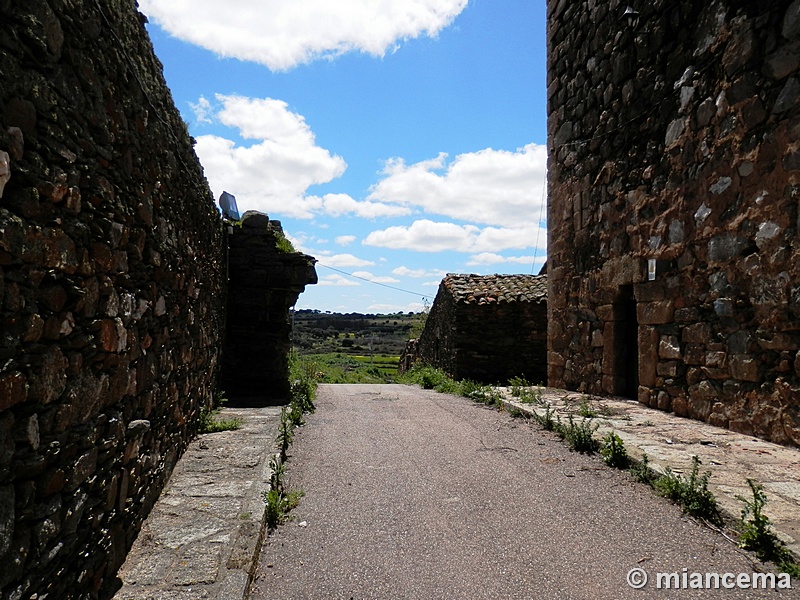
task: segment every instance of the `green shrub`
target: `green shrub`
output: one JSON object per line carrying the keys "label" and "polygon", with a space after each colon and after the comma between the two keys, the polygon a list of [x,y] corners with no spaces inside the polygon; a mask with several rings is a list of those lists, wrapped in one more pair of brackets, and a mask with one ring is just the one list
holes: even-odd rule
{"label": "green shrub", "polygon": [[640,461],[633,461],[629,470],[635,480],[641,483],[652,484],[654,477],[654,472],[649,466],[649,458],[644,452]]}
{"label": "green shrub", "polygon": [[511,388],[511,395],[519,400],[519,402],[527,404],[540,404],[542,395],[541,389],[533,386],[524,377],[514,377],[509,380],[509,384]]}
{"label": "green shrub", "polygon": [[736,498],[744,503],[741,515],[739,542],[740,547],[755,552],[757,557],[761,560],[774,562],[784,572],[788,573],[794,577],[800,577],[800,566],[795,561],[791,554],[777,537],[772,528],[771,520],[763,513],[763,508],[768,501],[762,485],[751,479],[746,479],[752,494],[752,499],[747,499],[737,494]]}
{"label": "green shrub", "polygon": [[572,450],[582,453],[592,454],[596,451],[598,444],[597,440],[593,436],[600,424],[593,423],[591,418],[582,418],[581,422],[576,422],[572,414],[569,414],[566,423],[562,423],[559,417],[556,426],[556,430],[563,439],[565,440]]}
{"label": "green shrub", "polygon": [[299,503],[300,498],[305,494],[301,491],[293,491],[285,492],[278,489],[272,488],[262,494],[265,505],[265,515],[267,523],[269,529],[273,530],[288,519],[288,513],[296,507]]}
{"label": "green shrub", "polygon": [[586,396],[582,396],[580,404],[577,411],[578,415],[584,418],[590,419],[596,417],[597,413],[592,407],[590,399]]}
{"label": "green shrub", "polygon": [[539,415],[538,413],[534,413],[533,417],[541,427],[548,431],[555,431],[557,423],[554,417],[555,412],[553,411],[552,406],[548,404],[543,415]]}
{"label": "green shrub", "polygon": [[664,496],[680,505],[685,513],[695,517],[705,519],[710,522],[718,525],[722,523],[721,516],[715,498],[708,488],[708,481],[711,475],[708,471],[699,476],[699,466],[701,462],[697,456],[692,456],[693,467],[688,479],[681,475],[675,473],[668,467],[664,474],[655,481],[654,486],[656,490]]}
{"label": "green shrub", "polygon": [[626,469],[629,464],[629,458],[622,439],[614,432],[610,432],[604,437],[600,452],[601,456],[604,462],[613,468],[622,469]]}
{"label": "green shrub", "polygon": [[491,406],[496,405],[500,406],[502,403],[502,396],[492,386],[484,385],[478,383],[470,380],[462,380],[459,385],[458,394],[468,398],[479,403]]}

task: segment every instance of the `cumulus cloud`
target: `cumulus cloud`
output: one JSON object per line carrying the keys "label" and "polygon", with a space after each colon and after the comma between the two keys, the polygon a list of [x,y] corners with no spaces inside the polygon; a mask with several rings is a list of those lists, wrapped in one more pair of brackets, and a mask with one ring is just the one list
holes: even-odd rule
{"label": "cumulus cloud", "polygon": [[205,98],[201,97],[197,103],[189,103],[191,109],[198,123],[209,124],[213,122],[210,116],[213,112],[212,104]]}
{"label": "cumulus cloud", "polygon": [[350,267],[359,267],[372,266],[376,263],[368,260],[361,259],[351,254],[345,254],[327,255],[323,254],[317,258],[319,258],[319,262],[325,266],[337,268]]}
{"label": "cumulus cloud", "polygon": [[140,10],[173,36],[210,50],[222,56],[260,63],[275,71],[285,70],[319,58],[332,58],[351,51],[358,51],[375,56],[382,56],[403,41],[423,35],[434,37],[454,19],[467,5],[468,0],[326,0],[263,0],[256,2],[249,0],[139,0]]}
{"label": "cumulus cloud", "polygon": [[347,287],[360,286],[361,284],[354,280],[338,274],[332,274],[319,278],[317,285],[324,286]]}
{"label": "cumulus cloud", "polygon": [[468,222],[515,228],[521,223],[537,223],[546,213],[545,183],[547,154],[545,146],[531,143],[515,151],[487,149],[459,155],[448,165],[447,154],[441,153],[435,158],[408,165],[402,158],[393,158],[385,162],[383,172],[384,178],[371,188],[367,200],[423,209],[426,213],[446,216]]}
{"label": "cumulus cloud", "polygon": [[358,277],[374,283],[393,284],[400,283],[400,281],[394,278],[386,276],[377,276],[367,271],[357,271],[352,273],[353,277]]}
{"label": "cumulus cloud", "polygon": [[506,257],[495,253],[485,252],[470,257],[466,264],[470,266],[488,266],[500,264],[518,264],[531,265],[538,261],[540,262],[544,260],[543,257],[526,256]]}
{"label": "cumulus cloud", "polygon": [[370,219],[374,219],[380,217],[394,217],[407,215],[411,213],[411,208],[368,201],[357,201],[347,194],[338,193],[336,194],[326,194],[321,199],[317,199],[320,207],[321,211],[331,216],[336,217],[351,214],[358,217]]}
{"label": "cumulus cloud", "polygon": [[371,232],[362,243],[366,245],[423,252],[437,252],[449,250],[469,253],[496,252],[508,249],[522,249],[536,246],[538,240],[540,248],[546,244],[546,231],[537,225],[531,225],[514,228],[505,228],[487,227],[482,229],[476,226],[426,220],[416,220],[409,226],[394,226],[381,230]]}
{"label": "cumulus cloud", "polygon": [[392,270],[392,273],[396,275],[414,278],[422,278],[436,276],[444,276],[447,272],[441,270],[411,269],[403,265]]}
{"label": "cumulus cloud", "polygon": [[316,145],[314,135],[303,117],[289,110],[285,102],[269,98],[255,99],[238,96],[217,95],[216,99],[223,106],[214,116],[222,124],[238,129],[242,137],[258,141],[249,147],[238,146],[234,141],[215,135],[198,136],[195,148],[216,198],[225,190],[235,195],[240,208],[260,210],[269,213],[275,211],[287,216],[309,218],[323,206],[323,199],[303,195],[309,186],[328,182],[342,175],[347,166],[343,159]]}
{"label": "cumulus cloud", "polygon": [[344,235],[335,237],[335,243],[342,246],[346,246],[352,243],[357,239],[356,236],[350,235]]}

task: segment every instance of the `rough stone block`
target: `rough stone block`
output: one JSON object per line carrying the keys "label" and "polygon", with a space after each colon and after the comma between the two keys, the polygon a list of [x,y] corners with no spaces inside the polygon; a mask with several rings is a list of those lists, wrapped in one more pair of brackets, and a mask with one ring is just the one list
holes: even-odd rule
{"label": "rough stone block", "polygon": [[658,394],[657,405],[657,409],[665,411],[672,411],[672,398],[668,393],[664,391],[660,391]]}
{"label": "rough stone block", "polygon": [[0,410],[5,410],[23,402],[26,401],[28,394],[28,385],[25,376],[20,372],[16,371],[0,375]]}
{"label": "rough stone block", "polygon": [[712,238],[708,243],[708,257],[710,261],[723,262],[727,262],[741,255],[751,244],[750,240],[744,236],[731,234],[724,234]]}
{"label": "rough stone block", "polygon": [[608,322],[613,321],[620,321],[624,320],[624,314],[621,306],[617,304],[605,304],[597,307],[595,310],[597,317],[600,321]]}
{"label": "rough stone block", "polygon": [[708,343],[711,338],[711,325],[707,323],[698,323],[684,327],[682,331],[682,341],[687,343],[704,344]]}
{"label": "rough stone block", "polygon": [[676,361],[660,361],[657,365],[657,374],[660,376],[673,378],[677,376],[679,372],[679,365],[681,364]]}
{"label": "rough stone block", "polygon": [[639,385],[637,392],[637,396],[638,402],[646,406],[650,406],[651,402],[651,390],[648,386]]}
{"label": "rough stone block", "polygon": [[658,354],[660,358],[669,359],[682,359],[682,354],[680,344],[678,337],[673,335],[661,336],[659,343],[659,349]]}
{"label": "rough stone block", "polygon": [[717,402],[712,405],[711,413],[708,418],[708,424],[719,427],[727,427],[728,423],[727,408],[725,404],[721,402]]}
{"label": "rough stone block", "polygon": [[731,376],[735,379],[743,381],[757,382],[761,380],[761,375],[758,361],[754,357],[747,355],[731,355],[729,358],[729,368]]}
{"label": "rough stone block", "polygon": [[705,346],[698,344],[686,344],[684,351],[684,364],[689,365],[701,365],[705,364]]}
{"label": "rough stone block", "polygon": [[672,399],[672,410],[676,415],[684,417],[689,417],[689,408],[687,400],[685,397],[676,397]]}
{"label": "rough stone block", "polygon": [[658,301],[641,303],[637,303],[637,320],[640,325],[649,325],[671,323],[673,320],[675,309],[673,300],[662,300]]}
{"label": "rough stone block", "polygon": [[641,326],[638,329],[638,340],[639,352],[638,371],[639,383],[643,386],[653,387],[656,383],[658,359],[658,347],[659,337],[657,329],[653,327]]}

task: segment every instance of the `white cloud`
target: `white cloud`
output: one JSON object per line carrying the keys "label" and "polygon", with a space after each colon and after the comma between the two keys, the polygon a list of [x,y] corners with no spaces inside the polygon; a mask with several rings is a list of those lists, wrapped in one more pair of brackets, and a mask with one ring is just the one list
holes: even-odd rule
{"label": "white cloud", "polygon": [[421,278],[435,276],[444,276],[447,272],[440,270],[410,269],[404,266],[400,266],[392,270],[392,273],[396,275],[414,278]]}
{"label": "white cloud", "polygon": [[435,158],[409,165],[400,157],[386,161],[383,172],[385,177],[371,188],[367,200],[422,208],[425,212],[459,219],[463,221],[514,228],[523,223],[530,226],[546,216],[546,147],[531,143],[514,152],[489,148],[472,153],[458,155],[451,163],[447,164],[447,154],[441,153]]}
{"label": "white cloud", "polygon": [[347,287],[360,286],[361,284],[344,276],[337,274],[332,274],[319,278],[317,285],[324,286]]}
{"label": "white cloud", "polygon": [[399,42],[423,35],[434,37],[454,19],[467,5],[468,0],[336,0],[226,0],[139,0],[140,10],[173,36],[208,49],[222,56],[261,63],[275,71],[288,69],[315,59],[335,57],[350,51],[359,51],[378,57],[396,48]]}
{"label": "white cloud", "polygon": [[352,243],[357,239],[356,236],[350,235],[344,235],[335,237],[335,243],[342,246],[346,246]]}
{"label": "white cloud", "polygon": [[212,104],[205,98],[201,97],[196,104],[192,103],[189,103],[190,107],[195,115],[198,123],[211,123],[213,122],[210,116],[213,112]]}
{"label": "white cloud", "polygon": [[536,261],[542,262],[543,257],[526,256],[506,257],[495,253],[486,252],[471,256],[466,264],[470,266],[487,266],[501,264],[519,264],[532,265]]}
{"label": "white cloud", "polygon": [[357,271],[352,273],[353,277],[358,277],[374,283],[393,284],[400,283],[400,281],[394,278],[386,276],[376,276],[369,272],[365,271]]}
{"label": "white cloud", "polygon": [[347,194],[339,193],[337,194],[327,194],[322,197],[319,202],[321,211],[331,216],[336,217],[348,214],[352,214],[358,217],[373,219],[379,217],[390,217],[407,215],[411,213],[411,209],[405,207],[377,202],[365,201],[357,201]]}
{"label": "white cloud", "polygon": [[546,246],[546,231],[537,225],[514,228],[503,228],[487,227],[482,229],[473,225],[458,225],[453,223],[424,220],[417,220],[410,226],[394,226],[381,230],[371,232],[364,240],[364,245],[427,252],[453,251],[473,253],[496,252],[508,249],[521,249],[535,247],[538,239],[539,248]]}
{"label": "white cloud", "polygon": [[358,267],[373,266],[375,263],[371,261],[358,258],[351,254],[324,255],[324,252],[322,256],[318,256],[319,262],[325,266],[338,268],[347,267]]}
{"label": "white cloud", "polygon": [[314,135],[302,116],[290,111],[286,103],[269,98],[259,99],[219,95],[217,99],[223,107],[215,116],[221,123],[240,130],[242,137],[260,141],[249,147],[237,146],[235,142],[215,135],[198,136],[195,148],[216,198],[225,190],[236,196],[240,210],[256,209],[266,213],[277,212],[290,217],[309,218],[322,207],[324,201],[316,197],[304,195],[309,186],[328,182],[342,175],[347,166],[343,159],[316,145]]}

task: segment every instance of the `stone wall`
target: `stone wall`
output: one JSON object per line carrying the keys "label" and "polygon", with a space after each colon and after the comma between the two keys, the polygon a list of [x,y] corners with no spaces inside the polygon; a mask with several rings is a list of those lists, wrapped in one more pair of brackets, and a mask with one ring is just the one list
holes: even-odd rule
{"label": "stone wall", "polygon": [[546,276],[506,275],[450,275],[442,281],[420,337],[413,350],[415,360],[441,369],[457,380],[468,379],[488,384],[505,383],[512,377],[521,376],[534,383],[544,382],[546,374],[547,322]]}
{"label": "stone wall", "polygon": [[618,2],[548,0],[549,275],[548,384],[591,393],[629,395],[648,405],[782,443],[800,444],[800,271],[798,198],[800,191],[800,0],[765,0],[761,2],[664,0]]}
{"label": "stone wall", "polygon": [[313,258],[302,253],[281,251],[278,247],[279,240],[285,240],[280,222],[269,220],[268,216],[253,210],[244,214],[241,223],[230,227],[228,235],[228,312],[225,344],[222,360],[222,386],[230,400],[236,404],[263,405],[287,403],[289,399],[288,357],[291,349],[291,333],[290,310],[307,284],[316,284],[317,278]]}
{"label": "stone wall", "polygon": [[113,589],[115,573],[164,481],[195,430],[199,410],[210,405],[216,384],[222,328],[222,226],[185,126],[173,104],[134,1],[0,0],[0,380],[0,598],[90,598],[107,596]]}

